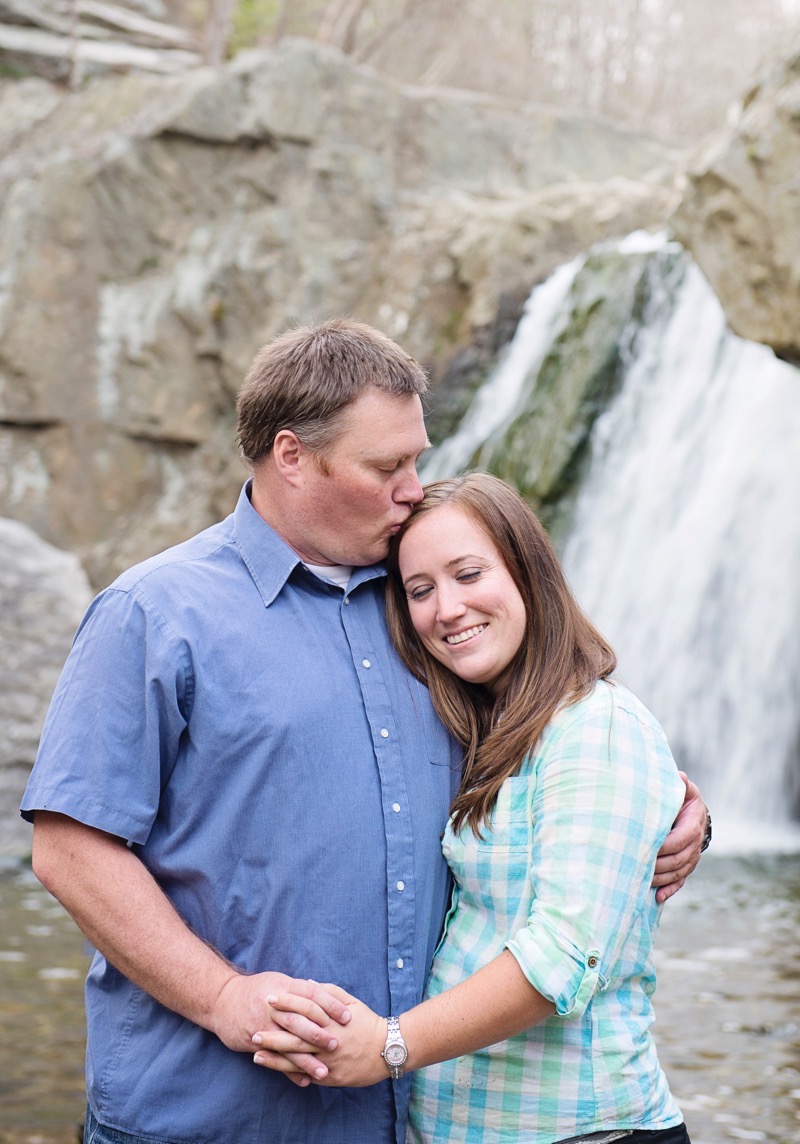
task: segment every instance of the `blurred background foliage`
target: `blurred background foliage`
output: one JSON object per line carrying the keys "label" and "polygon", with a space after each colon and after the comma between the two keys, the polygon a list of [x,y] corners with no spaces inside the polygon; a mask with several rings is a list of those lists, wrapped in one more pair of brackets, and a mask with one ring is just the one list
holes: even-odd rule
{"label": "blurred background foliage", "polygon": [[724,123],[725,111],[757,71],[800,28],[800,0],[207,0],[171,0],[172,17],[204,35],[206,60],[216,63],[244,49],[275,44],[287,36],[305,36],[332,45],[358,61],[400,81],[418,85],[449,86],[598,113],[678,145],[690,143]]}

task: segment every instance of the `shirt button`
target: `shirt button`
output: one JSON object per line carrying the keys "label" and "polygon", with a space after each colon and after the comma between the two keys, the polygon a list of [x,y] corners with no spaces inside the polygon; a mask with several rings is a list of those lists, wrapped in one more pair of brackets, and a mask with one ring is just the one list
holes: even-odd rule
{"label": "shirt button", "polygon": [[402,958],[398,958],[396,962],[396,967],[401,970],[404,966],[404,959]]}
{"label": "shirt button", "polygon": [[345,605],[349,605],[350,602],[349,597],[345,597],[344,599],[344,603]]}
{"label": "shirt button", "polygon": [[589,968],[594,968],[597,966],[598,960],[596,956],[590,956],[588,959],[588,964]]}
{"label": "shirt button", "polygon": [[396,883],[396,887],[398,891],[402,891],[405,889],[405,885],[404,881],[401,880]]}
{"label": "shirt button", "polygon": [[392,809],[395,813],[399,813],[401,809],[401,807],[399,803],[396,802],[392,804]]}
{"label": "shirt button", "polygon": [[381,737],[385,739],[389,737],[389,732],[386,728],[382,728],[380,732]]}
{"label": "shirt button", "polygon": [[362,664],[365,668],[369,669],[371,666],[371,662],[367,659],[363,659]]}

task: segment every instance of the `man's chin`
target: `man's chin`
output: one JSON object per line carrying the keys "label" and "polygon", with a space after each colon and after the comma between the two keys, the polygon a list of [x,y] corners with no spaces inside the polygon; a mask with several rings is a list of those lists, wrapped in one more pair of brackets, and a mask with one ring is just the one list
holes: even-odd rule
{"label": "man's chin", "polygon": [[360,557],[347,562],[357,567],[366,567],[375,564],[381,563],[386,559],[389,549],[388,540],[380,544],[376,545],[374,549],[369,552],[362,553]]}

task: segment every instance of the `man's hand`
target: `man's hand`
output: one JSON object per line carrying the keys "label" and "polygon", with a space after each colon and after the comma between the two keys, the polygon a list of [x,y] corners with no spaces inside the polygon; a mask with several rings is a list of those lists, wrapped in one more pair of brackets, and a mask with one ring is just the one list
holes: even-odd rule
{"label": "man's hand", "polygon": [[689,780],[685,772],[679,772],[686,786],[686,791],[683,805],[657,857],[653,886],[658,887],[656,897],[658,902],[664,902],[679,890],[698,863],[708,820],[708,813],[697,786]]}
{"label": "man's hand", "polygon": [[[349,1020],[347,999],[314,982],[271,971],[245,976],[191,931],[137,855],[119,838],[58,813],[37,810],[34,825],[33,870],[42,883],[66,908],[91,943],[126,977],[164,1006],[217,1035],[230,1050],[252,1053],[252,1035],[263,1028],[274,1028],[267,996],[294,992],[314,1002],[322,1023],[338,1029]],[[331,1043],[332,1036],[309,1022],[300,1028],[314,1046]]]}
{"label": "man's hand", "polygon": [[[350,1013],[343,992],[336,996],[330,989],[310,980],[292,978],[278,972],[265,972],[247,976],[233,971],[217,997],[209,1027],[230,1050],[253,1052],[253,1034],[266,1029],[273,1037],[278,1050],[288,1052],[302,1044],[312,1051],[316,1048],[331,1051],[338,1043],[334,1030],[349,1023]],[[296,995],[302,1010],[312,1016],[294,1015],[292,1031],[287,1032],[274,1022],[269,999],[280,994]]]}

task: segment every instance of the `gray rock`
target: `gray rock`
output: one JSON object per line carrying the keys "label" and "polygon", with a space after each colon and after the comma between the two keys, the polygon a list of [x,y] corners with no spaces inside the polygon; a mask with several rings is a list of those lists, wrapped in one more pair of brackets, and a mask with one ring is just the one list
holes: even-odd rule
{"label": "gray rock", "polygon": [[77,558],[46,543],[26,525],[0,518],[0,724],[0,855],[30,851],[30,828],[19,819],[16,810],[35,756],[44,716],[76,628],[92,594],[89,582]]}
{"label": "gray rock", "polygon": [[699,153],[690,166],[682,199],[672,221],[677,236],[691,251],[720,299],[733,330],[742,337],[766,343],[789,360],[800,361],[800,324],[797,317],[800,294],[800,41],[784,60],[770,70],[732,111],[730,124]]}
{"label": "gray rock", "polygon": [[596,239],[663,219],[675,153],[597,118],[459,92],[415,89],[387,81],[324,45],[289,39],[273,50],[245,53],[221,68],[198,68],[179,76],[102,77],[48,105],[39,86],[35,112],[0,87],[0,100],[25,126],[7,126],[0,178],[0,513],[26,521],[50,542],[78,552],[95,586],[108,582],[120,568],[186,536],[229,510],[246,472],[234,454],[234,396],[258,346],[293,322],[346,313],[377,326],[399,340],[440,378],[453,358],[479,341],[510,295],[521,301],[535,280]]}

